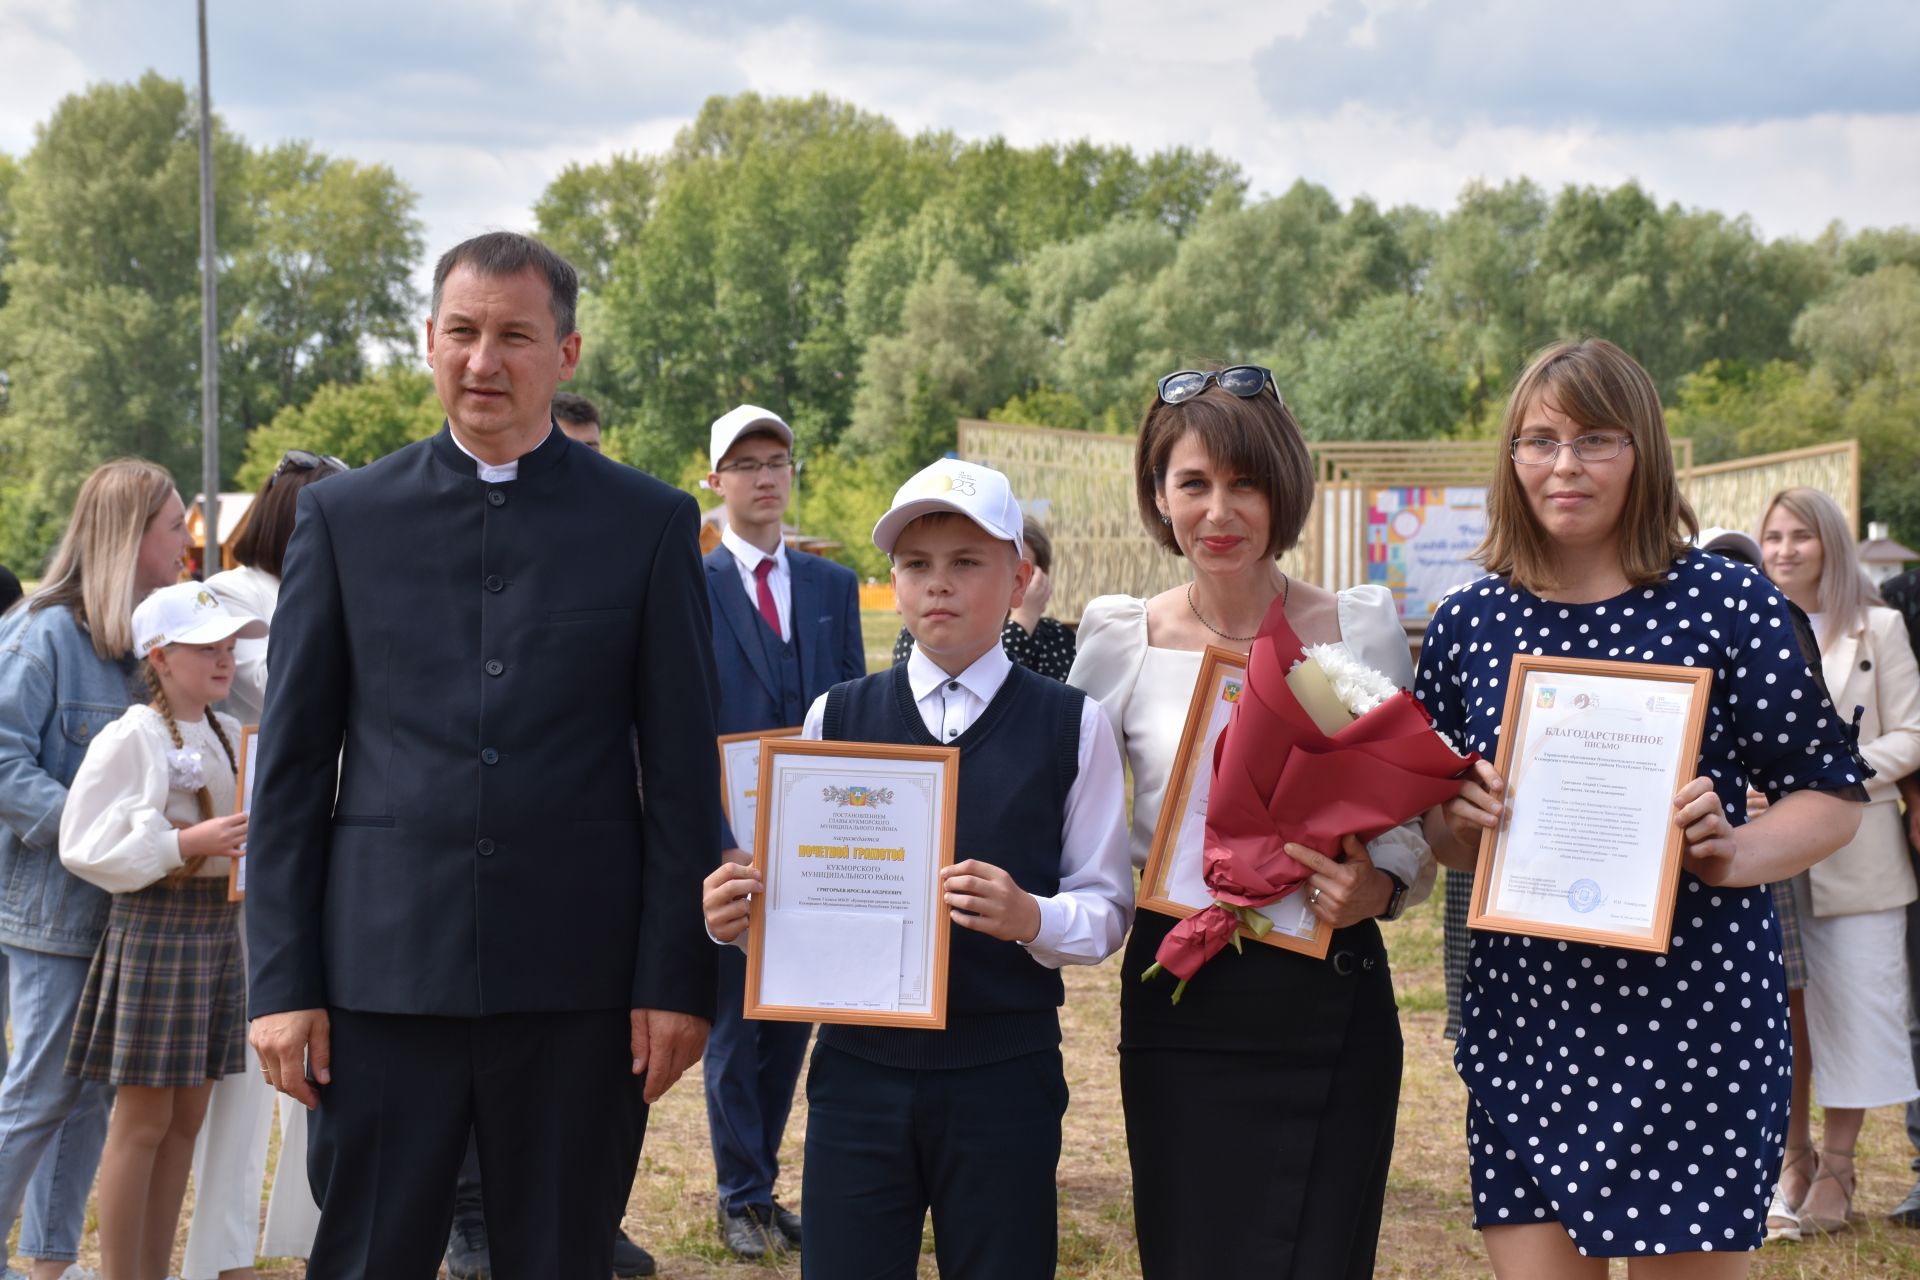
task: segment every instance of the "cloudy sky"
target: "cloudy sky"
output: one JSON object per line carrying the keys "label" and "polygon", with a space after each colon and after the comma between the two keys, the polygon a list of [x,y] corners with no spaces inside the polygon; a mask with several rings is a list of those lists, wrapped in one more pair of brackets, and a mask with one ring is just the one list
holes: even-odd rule
{"label": "cloudy sky", "polygon": [[[738,0],[338,0],[320,6],[209,0],[215,108],[252,143],[307,137],[330,153],[389,164],[418,191],[432,251],[483,228],[531,226],[530,204],[564,163],[664,147],[709,94],[824,92],[890,117],[904,129],[940,128],[1026,143],[1087,137],[1147,151],[1171,145],[1207,146],[1240,162],[1258,195],[1308,177],[1338,195],[1446,209],[1466,181],[1527,175],[1549,186],[1639,179],[1664,200],[1749,214],[1767,236],[1812,236],[1836,217],[1851,226],[1920,224],[1920,5],[1910,0],[1613,0],[1604,7],[1520,0],[1187,0],[1178,7],[1154,0],[841,0],[801,6]],[[0,0],[0,150],[22,154],[59,98],[95,81],[132,79],[149,67],[191,83],[195,74],[193,0]]]}

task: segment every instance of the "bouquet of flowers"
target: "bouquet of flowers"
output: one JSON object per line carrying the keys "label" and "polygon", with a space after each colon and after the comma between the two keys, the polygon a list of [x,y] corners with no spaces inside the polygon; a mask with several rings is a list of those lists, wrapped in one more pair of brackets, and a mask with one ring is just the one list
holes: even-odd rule
{"label": "bouquet of flowers", "polygon": [[1177,1003],[1189,979],[1230,942],[1238,949],[1241,926],[1261,937],[1272,924],[1258,909],[1289,895],[1312,873],[1284,850],[1290,841],[1339,860],[1341,837],[1352,833],[1364,842],[1458,794],[1461,774],[1478,756],[1459,753],[1436,729],[1419,700],[1335,644],[1302,650],[1276,600],[1251,648],[1244,690],[1216,744],[1205,832],[1203,878],[1215,903],[1180,922],[1161,943],[1143,981],[1165,970],[1180,980],[1172,997]]}

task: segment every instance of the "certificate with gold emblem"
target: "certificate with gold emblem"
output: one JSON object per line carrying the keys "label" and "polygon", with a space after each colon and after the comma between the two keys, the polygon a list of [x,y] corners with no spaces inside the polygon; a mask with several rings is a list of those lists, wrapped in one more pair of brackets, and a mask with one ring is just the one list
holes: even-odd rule
{"label": "certificate with gold emblem", "polygon": [[1664,953],[1668,950],[1684,836],[1674,821],[1673,795],[1694,777],[1713,673],[1707,668],[1515,654],[1511,667],[1495,765],[1507,788],[1500,825],[1482,835],[1468,920],[1469,927]]}
{"label": "certificate with gold emblem", "polygon": [[744,1015],[750,1018],[943,1029],[945,1025],[949,921],[937,877],[953,861],[959,749],[775,737],[760,742],[754,860],[764,890],[751,903]]}

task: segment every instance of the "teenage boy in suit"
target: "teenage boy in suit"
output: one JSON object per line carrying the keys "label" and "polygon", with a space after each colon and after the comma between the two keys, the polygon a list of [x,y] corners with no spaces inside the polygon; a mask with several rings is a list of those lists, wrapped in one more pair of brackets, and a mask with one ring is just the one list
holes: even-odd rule
{"label": "teenage boy in suit", "polygon": [[[898,606],[916,641],[908,662],[835,688],[812,704],[804,737],[960,747],[955,863],[941,874],[952,930],[945,1030],[823,1025],[810,1067],[803,1195],[809,1223],[801,1256],[806,1275],[910,1279],[915,1273],[924,1217],[931,1208],[939,1273],[947,1280],[1050,1280],[1057,1255],[1056,1172],[1067,1092],[1060,1051],[1061,964],[1097,963],[1118,948],[1132,920],[1133,894],[1119,751],[1097,705],[1078,690],[1013,665],[1000,644],[1002,623],[1021,600],[1032,570],[1022,559],[1022,517],[1004,475],[976,464],[944,458],[907,481],[874,531],[874,545],[891,556]],[[762,887],[752,868],[726,864],[707,877],[703,901],[710,934],[720,942],[736,940],[745,928],[749,895]]]}
{"label": "teenage boy in suit", "polygon": [[[794,432],[777,414],[753,405],[740,405],[711,424],[709,486],[725,503],[726,523],[720,545],[705,557],[705,575],[712,616],[712,643],[719,676],[718,731],[724,734],[795,727],[801,723],[807,706],[833,684],[865,675],[856,576],[844,566],[784,546],[781,523],[789,501],[794,465]],[[705,1091],[717,1182],[719,1236],[734,1255],[751,1259],[801,1243],[801,1219],[774,1200],[779,1150],[811,1029],[807,1024],[742,1019],[746,962],[737,949],[720,952],[716,1015],[705,1058]],[[749,861],[741,846],[753,834],[728,828],[722,831],[723,859]]]}

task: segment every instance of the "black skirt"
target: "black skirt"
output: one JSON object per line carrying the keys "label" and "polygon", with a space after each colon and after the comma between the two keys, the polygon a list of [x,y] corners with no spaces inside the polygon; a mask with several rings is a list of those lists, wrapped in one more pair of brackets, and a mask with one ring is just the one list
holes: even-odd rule
{"label": "black skirt", "polygon": [[1141,912],[1125,953],[1122,1005],[1121,1077],[1143,1280],[1204,1280],[1235,1274],[1312,1279],[1372,1276],[1393,1139],[1402,1067],[1402,1042],[1385,949],[1372,921],[1337,932],[1324,961],[1250,942],[1241,954],[1226,950],[1194,977],[1178,1006],[1170,1004],[1173,979],[1137,980],[1175,920],[1152,912]]}

